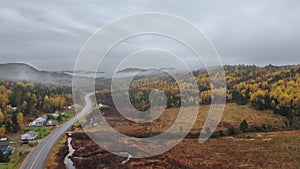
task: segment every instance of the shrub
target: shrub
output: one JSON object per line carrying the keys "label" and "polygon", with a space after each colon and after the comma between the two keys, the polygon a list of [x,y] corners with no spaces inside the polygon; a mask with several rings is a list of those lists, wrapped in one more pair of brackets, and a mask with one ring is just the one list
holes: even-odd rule
{"label": "shrub", "polygon": [[243,120],[239,127],[242,132],[245,133],[248,128],[248,122],[245,120]]}
{"label": "shrub", "polygon": [[238,133],[234,127],[230,127],[227,131],[227,133],[229,136],[236,135]]}

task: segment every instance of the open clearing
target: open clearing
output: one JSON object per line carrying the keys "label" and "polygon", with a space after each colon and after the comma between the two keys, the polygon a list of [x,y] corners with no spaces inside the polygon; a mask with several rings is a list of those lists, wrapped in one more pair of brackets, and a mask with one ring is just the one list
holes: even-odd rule
{"label": "open clearing", "polygon": [[[260,126],[264,125],[271,126],[279,130],[284,130],[287,118],[283,116],[275,114],[270,110],[261,111],[253,108],[249,105],[245,105],[241,106],[234,103],[229,103],[225,105],[225,106],[221,121],[218,126],[217,130],[225,130],[231,127],[238,127],[245,118],[250,126]],[[164,111],[160,117],[151,123],[147,123],[142,125],[138,123],[128,122],[130,121],[124,121],[124,119],[117,116],[110,116],[110,114],[114,114],[115,110],[108,111],[106,118],[114,128],[120,132],[125,134],[138,133],[149,132],[158,133],[163,131],[169,128],[174,122],[178,114],[179,108],[169,108]],[[199,111],[198,116],[195,123],[191,129],[191,133],[198,133],[200,132],[205,121],[210,107],[209,105],[201,105]],[[182,107],[183,111],[186,115],[186,118],[189,118],[189,116],[192,112],[193,108],[189,107]],[[184,127],[184,124],[181,125]]]}

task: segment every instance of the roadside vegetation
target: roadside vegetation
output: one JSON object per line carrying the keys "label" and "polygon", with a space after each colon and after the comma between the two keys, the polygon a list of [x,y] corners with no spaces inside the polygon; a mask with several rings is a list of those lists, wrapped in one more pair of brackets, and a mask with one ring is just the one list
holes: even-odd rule
{"label": "roadside vegetation", "polygon": [[[68,152],[67,147],[67,137],[66,135],[62,135],[62,136],[56,143],[49,154],[46,161],[48,162],[43,166],[47,169],[64,168],[64,163],[63,165],[64,159],[65,157]],[[60,154],[59,156],[56,154]]]}

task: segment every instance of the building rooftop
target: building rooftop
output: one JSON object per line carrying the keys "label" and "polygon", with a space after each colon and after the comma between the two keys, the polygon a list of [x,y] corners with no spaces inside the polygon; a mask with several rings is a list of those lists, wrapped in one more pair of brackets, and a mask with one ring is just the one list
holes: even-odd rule
{"label": "building rooftop", "polygon": [[0,142],[6,142],[8,139],[9,138],[0,138]]}
{"label": "building rooftop", "polygon": [[28,131],[30,132],[24,133],[30,135],[32,137],[36,136],[37,134],[37,132],[32,131]]}

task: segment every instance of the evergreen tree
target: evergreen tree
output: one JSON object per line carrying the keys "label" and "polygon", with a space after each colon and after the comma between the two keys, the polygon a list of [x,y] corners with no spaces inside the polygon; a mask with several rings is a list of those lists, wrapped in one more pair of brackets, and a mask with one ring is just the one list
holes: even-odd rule
{"label": "evergreen tree", "polygon": [[11,119],[12,121],[12,128],[14,133],[17,133],[20,128],[19,125],[18,121],[17,114],[15,111],[12,115]]}
{"label": "evergreen tree", "polygon": [[240,125],[240,129],[244,134],[248,128],[248,122],[245,120],[244,119]]}

